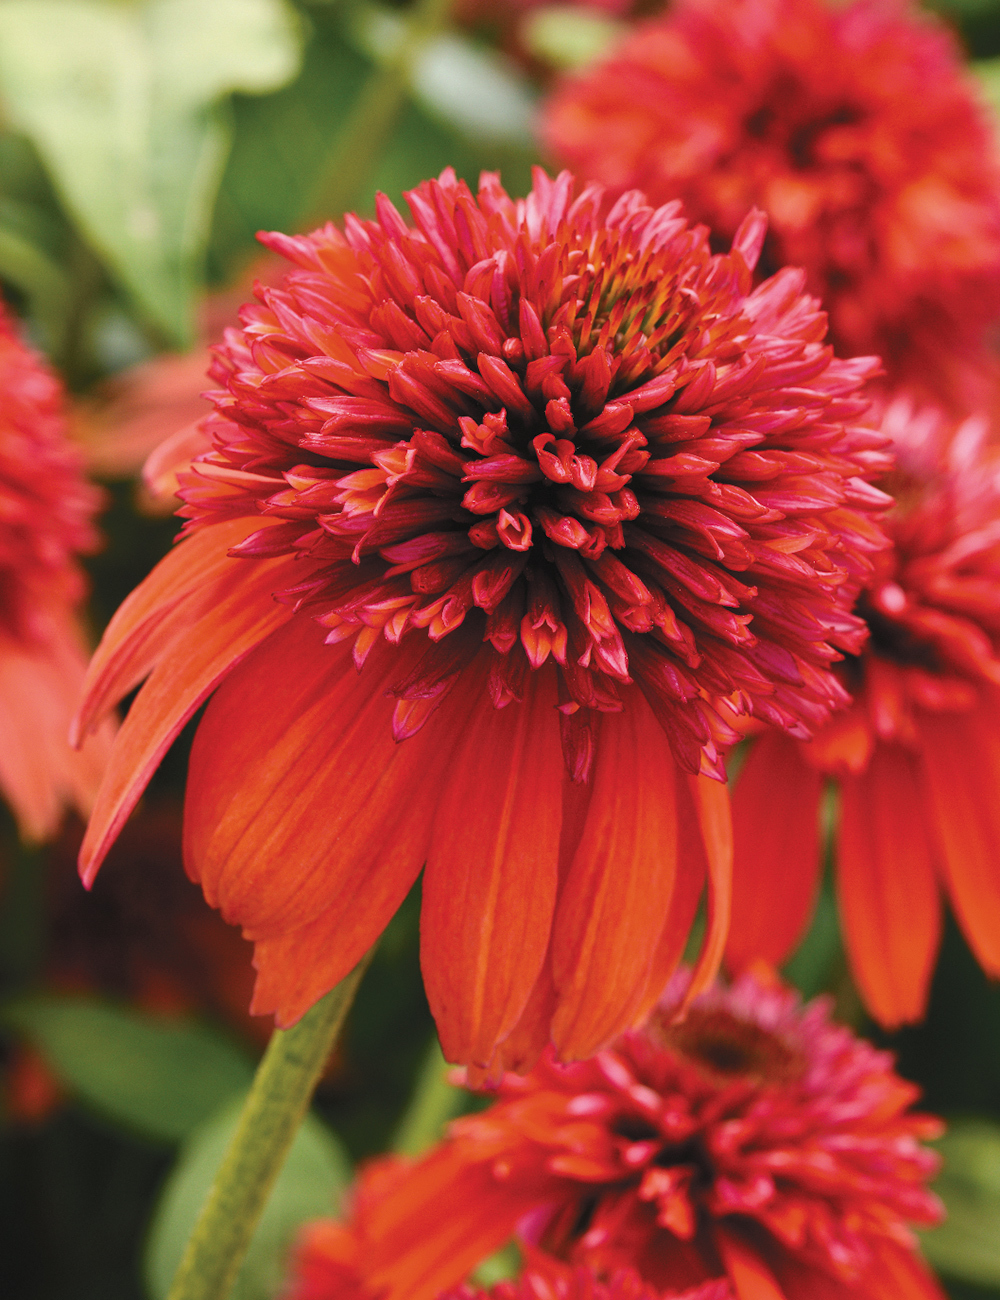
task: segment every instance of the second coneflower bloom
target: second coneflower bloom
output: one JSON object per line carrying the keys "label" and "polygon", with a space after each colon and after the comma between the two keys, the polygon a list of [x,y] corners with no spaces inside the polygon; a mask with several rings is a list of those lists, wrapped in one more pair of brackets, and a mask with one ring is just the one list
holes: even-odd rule
{"label": "second coneflower bloom", "polygon": [[672,205],[653,210],[638,193],[610,205],[601,190],[538,174],[528,199],[514,203],[490,175],[475,196],[448,172],[409,195],[413,227],[383,198],[376,219],[266,241],[295,265],[280,288],[264,289],[217,352],[213,445],[183,480],[187,536],[118,612],[94,661],[81,726],[148,677],[129,714],[81,858],[89,879],[179,728],[211,696],[193,745],[186,808],[186,862],[210,900],[256,944],[256,1008],[290,1024],[347,972],[378,936],[425,864],[421,942],[425,983],[447,1056],[487,1069],[530,1063],[551,1037],[564,1055],[587,1053],[647,1012],[677,960],[707,878],[711,919],[701,979],[717,960],[728,908],[728,809],[720,757],[738,708],[805,736],[847,697],[829,667],[842,651],[859,650],[865,626],[849,609],[883,537],[874,519],[885,499],[863,480],[881,465],[883,437],[859,421],[872,360],[835,361],[823,341],[825,319],[792,270],[751,291],[750,270],[765,232],[756,215],[740,231],[732,255],[715,255]]}
{"label": "second coneflower bloom", "polygon": [[[939,1120],[911,1111],[918,1090],[894,1073],[891,1058],[830,1021],[826,999],[802,1006],[796,993],[764,973],[745,975],[727,989],[717,985],[696,998],[682,1024],[675,1019],[686,976],[681,973],[645,1026],[627,1033],[589,1060],[564,1066],[547,1054],[528,1077],[505,1076],[494,1105],[453,1123],[448,1137],[415,1162],[389,1157],[369,1164],[357,1184],[346,1223],[322,1219],[304,1230],[299,1251],[299,1276],[340,1278],[344,1300],[433,1300],[516,1234],[532,1261],[551,1257],[608,1277],[627,1267],[661,1291],[727,1280],[738,1300],[943,1300],[942,1292],[916,1250],[912,1227],[936,1223],[942,1207],[927,1187],[939,1158],[921,1143],[941,1133]],[[332,1290],[309,1300],[339,1300]]]}
{"label": "second coneflower bloom", "polygon": [[83,679],[88,656],[80,613],[86,587],[78,555],[96,549],[98,538],[92,522],[100,503],[100,494],[84,477],[81,458],[69,439],[63,390],[54,372],[21,338],[14,320],[0,300],[0,794],[9,804],[24,839],[48,839],[58,828],[66,809],[73,807],[85,817],[91,809],[108,751],[112,726],[108,721],[80,754],[73,753],[67,738],[70,720]]}
{"label": "second coneflower bloom", "polygon": [[883,427],[892,439],[899,466],[885,485],[897,498],[886,524],[895,546],[877,557],[875,576],[857,603],[872,632],[866,650],[840,669],[855,701],[804,744],[770,731],[754,740],[733,794],[736,843],[733,923],[727,956],[735,969],[761,956],[778,963],[788,955],[809,925],[821,867],[820,804],[824,782],[831,778],[839,788],[840,814],[835,846],[837,891],[845,944],[858,987],[870,1012],[888,1028],[922,1017],[940,939],[943,902],[946,898],[979,962],[992,977],[1000,976],[1000,462],[987,441],[987,425],[975,417],[957,428],[934,408],[916,410],[907,399],[897,399],[885,412]]}

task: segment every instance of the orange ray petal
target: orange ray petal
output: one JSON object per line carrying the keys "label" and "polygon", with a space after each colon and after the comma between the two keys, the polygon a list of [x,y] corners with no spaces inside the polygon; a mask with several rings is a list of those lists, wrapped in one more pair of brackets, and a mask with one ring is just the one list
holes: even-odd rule
{"label": "orange ray petal", "polygon": [[376,1293],[387,1287],[382,1300],[430,1300],[461,1281],[469,1271],[510,1239],[524,1212],[553,1195],[561,1181],[545,1172],[541,1158],[533,1171],[509,1180],[494,1173],[494,1161],[470,1163],[464,1151],[446,1143],[434,1149],[372,1203],[364,1217],[359,1266],[369,1288]]}
{"label": "orange ray petal", "polygon": [[291,611],[273,600],[274,571],[270,566],[255,564],[233,572],[240,580],[230,581],[211,613],[174,641],[170,656],[156,667],[135,700],[119,732],[80,852],[80,871],[89,886],[109,848],[173,740],[190,717],[240,659],[290,618]]}
{"label": "orange ray petal", "polygon": [[665,735],[639,691],[634,691],[622,713],[602,717],[590,787],[590,801],[581,839],[560,894],[553,933],[552,968],[558,1001],[552,1036],[562,1056],[582,1057],[591,1053],[633,1020],[646,990],[654,957],[668,914],[676,876],[677,821],[674,792],[676,768]]}
{"label": "orange ray petal", "polygon": [[684,955],[698,910],[708,872],[708,865],[703,836],[690,785],[678,770],[676,777],[678,825],[678,860],[684,862],[684,869],[678,872],[669,912],[654,955],[648,984],[639,1015],[646,1015],[662,995],[670,978]]}
{"label": "orange ray petal", "polygon": [[732,819],[727,787],[718,782],[703,776],[684,775],[693,797],[702,836],[708,875],[708,912],[706,936],[692,973],[692,977],[681,1006],[686,1006],[715,979],[720,967],[731,918],[733,851]]}
{"label": "orange ray petal", "polygon": [[785,1300],[785,1295],[761,1257],[734,1234],[718,1227],[715,1232],[716,1245],[733,1288],[737,1300]]}
{"label": "orange ray petal", "polygon": [[815,905],[820,873],[819,806],[823,780],[820,772],[802,758],[802,744],[777,731],[769,730],[750,743],[750,751],[731,792],[734,837],[733,918],[726,950],[727,967],[737,973],[757,958],[778,965],[789,955],[805,932]]}
{"label": "orange ray petal", "polygon": [[[357,934],[364,932],[369,947],[418,873],[426,855],[434,807],[450,753],[450,728],[439,723],[458,691],[416,737],[397,744],[390,728],[395,701],[387,695],[387,685],[407,669],[408,652],[377,642],[361,674],[353,667],[350,645],[326,646],[323,629],[299,616],[267,641],[221,686],[206,711],[193,743],[185,808],[185,861],[191,875],[200,881],[208,901],[252,940],[281,940],[306,925],[311,943],[323,931],[334,934],[334,909],[355,909],[339,920],[351,953],[332,965],[345,974],[357,959]],[[263,986],[257,1008],[273,1003],[274,978],[262,967]],[[261,948],[258,956],[265,961],[272,948]]]}
{"label": "orange ray petal", "polygon": [[0,638],[0,790],[12,806],[22,837],[33,842],[49,838],[57,829],[68,804],[83,816],[88,817],[109,756],[116,725],[109,719],[80,752],[72,750],[68,741],[68,727],[87,665],[81,637],[70,611],[53,611],[47,618],[46,639],[29,645]]}
{"label": "orange ray petal", "polygon": [[970,945],[986,972],[1000,977],[1000,744],[1000,709],[994,696],[987,704],[965,714],[922,713],[919,720],[922,757],[932,820],[941,856],[942,874],[955,915]]}
{"label": "orange ray petal", "polygon": [[[87,670],[82,699],[73,727],[72,743],[76,744],[99,718],[144,679],[170,647],[171,634],[183,629],[204,610],[214,608],[220,580],[224,588],[250,568],[247,560],[228,557],[228,550],[256,530],[270,526],[271,520],[239,518],[200,529],[177,544],[119,607],[108,626]],[[275,580],[273,589],[278,590],[282,584]],[[276,562],[266,562],[273,569]]]}
{"label": "orange ray petal", "polygon": [[470,715],[459,723],[461,734],[439,802],[424,880],[421,926],[421,961],[428,998],[436,1020],[445,1057],[490,1067],[496,1046],[517,1025],[545,960],[556,897],[564,770],[558,720],[554,671],[531,674],[523,702],[497,711],[483,689]]}
{"label": "orange ray petal", "polygon": [[841,784],[841,812],[837,852],[837,889],[845,941],[854,974],[868,1010],[888,1029],[917,1020],[923,1015],[941,933],[941,907],[931,854],[931,839],[922,811],[924,802],[915,761],[903,747],[881,743],[875,746],[867,771],[860,777],[844,777]]}

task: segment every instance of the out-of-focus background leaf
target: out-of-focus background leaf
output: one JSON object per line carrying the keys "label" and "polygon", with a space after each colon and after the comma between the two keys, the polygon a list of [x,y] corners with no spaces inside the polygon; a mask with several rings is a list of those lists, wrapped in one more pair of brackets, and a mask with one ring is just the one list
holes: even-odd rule
{"label": "out-of-focus background leaf", "polygon": [[4,0],[0,7],[0,90],[9,118],[33,140],[60,194],[87,239],[168,342],[186,344],[193,335],[193,301],[210,228],[214,198],[230,143],[230,120],[221,101],[234,90],[263,92],[276,89],[295,75],[300,55],[299,25],[282,0],[144,0],[124,5],[116,0]]}
{"label": "out-of-focus background leaf", "polygon": [[214,1030],[189,1021],[174,1021],[87,999],[44,997],[30,997],[0,1007],[0,1019],[32,1040],[66,1088],[105,1117],[143,1136],[166,1142],[179,1142],[222,1105],[248,1087],[255,1067],[248,1055]]}
{"label": "out-of-focus background leaf", "polygon": [[950,1124],[948,1133],[937,1144],[945,1163],[934,1188],[944,1201],[948,1217],[941,1226],[922,1235],[922,1246],[929,1261],[944,1273],[977,1284],[994,1287],[1000,1286],[1000,1124],[980,1119],[956,1119]]}
{"label": "out-of-focus background leaf", "polygon": [[[309,1115],[297,1134],[284,1167],[271,1194],[233,1290],[230,1300],[270,1300],[280,1283],[289,1245],[296,1229],[308,1219],[335,1212],[341,1193],[351,1179],[350,1161],[331,1131],[313,1115]],[[152,1220],[146,1252],[145,1274],[151,1300],[164,1300],[200,1208],[237,1123],[243,1099],[240,1095],[198,1128],[184,1143],[177,1163],[166,1182]]]}

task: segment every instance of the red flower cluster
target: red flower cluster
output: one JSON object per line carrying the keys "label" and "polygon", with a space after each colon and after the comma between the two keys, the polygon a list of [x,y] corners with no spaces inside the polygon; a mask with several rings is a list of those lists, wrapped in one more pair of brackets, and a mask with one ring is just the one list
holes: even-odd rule
{"label": "red flower cluster", "polygon": [[941,893],[945,895],[986,972],[1000,976],[1000,815],[996,795],[1000,782],[1000,460],[986,442],[986,422],[973,418],[957,428],[934,409],[918,411],[899,399],[884,412],[883,429],[892,439],[898,467],[886,484],[897,501],[886,522],[895,546],[877,557],[875,575],[856,607],[871,631],[864,653],[843,665],[843,678],[855,701],[804,746],[773,733],[756,740],[733,793],[736,851],[733,925],[727,955],[736,969],[758,957],[780,962],[794,947],[808,924],[820,872],[819,803],[824,776],[839,781],[841,801],[837,848],[837,883],[845,940],[859,986],[871,1012],[888,1027],[921,1018],[941,929]]}
{"label": "red flower cluster", "polygon": [[515,203],[488,174],[476,198],[448,172],[409,195],[413,228],[382,198],[377,219],[266,241],[296,264],[281,288],[265,289],[217,353],[214,444],[184,480],[188,536],[119,610],[92,665],[84,726],[149,675],[127,718],[81,859],[90,878],[176,732],[211,694],[193,746],[186,810],[186,861],[211,902],[258,944],[256,1010],[294,1021],[369,948],[426,862],[422,934],[425,980],[448,1056],[486,1069],[532,1062],[552,1036],[562,1054],[583,1055],[649,1011],[676,962],[708,872],[713,912],[699,983],[711,974],[726,926],[728,809],[721,786],[720,746],[736,738],[726,719],[742,708],[804,737],[847,697],[830,668],[839,651],[859,651],[865,624],[848,610],[885,538],[873,520],[887,500],[863,480],[884,465],[882,434],[859,423],[873,360],[836,361],[822,341],[826,321],[793,269],[750,288],[765,225],[757,214],[741,225],[732,254],[716,256],[670,205],[654,210],[635,192],[610,205],[601,189],[538,173],[529,198]]}
{"label": "red flower cluster", "polygon": [[905,381],[962,409],[983,396],[970,391],[970,381],[990,367],[983,331],[1000,316],[1000,180],[992,129],[947,30],[906,0],[677,0],[667,15],[636,27],[606,61],[565,82],[544,111],[544,137],[554,156],[617,193],[639,185],[657,202],[680,196],[691,219],[707,221],[721,240],[731,237],[751,203],[766,210],[771,225],[762,261],[765,271],[787,264],[802,266],[830,314],[832,341],[842,354],[879,353],[892,380]]}
{"label": "red flower cluster", "polygon": [[94,548],[97,538],[91,522],[101,500],[97,491],[83,480],[80,459],[68,441],[61,387],[42,359],[25,345],[0,301],[0,653],[0,790],[10,803],[25,837],[41,840],[54,832],[68,803],[87,815],[98,783],[109,738],[108,730],[83,756],[75,756],[67,744],[69,721],[83,677],[86,658],[76,611],[85,590],[76,555]]}
{"label": "red flower cluster", "polygon": [[324,1256],[351,1277],[357,1296],[381,1294],[387,1300],[430,1300],[503,1244],[516,1229],[532,1248],[605,1277],[631,1266],[654,1288],[691,1286],[728,1276],[735,1294],[762,1300],[922,1300],[942,1294],[919,1259],[907,1223],[934,1224],[941,1214],[937,1199],[925,1188],[938,1159],[919,1142],[941,1132],[937,1120],[908,1111],[918,1091],[893,1072],[890,1058],[831,1022],[823,999],[801,1008],[796,994],[772,982],[746,974],[730,988],[714,987],[695,1000],[682,1023],[675,1015],[685,977],[680,978],[644,1029],[627,1033],[591,1060],[560,1066],[549,1053],[530,1076],[503,1078],[495,1105],[453,1124],[450,1137],[415,1163],[376,1163],[365,1176],[349,1225],[317,1225],[305,1239],[315,1269]]}

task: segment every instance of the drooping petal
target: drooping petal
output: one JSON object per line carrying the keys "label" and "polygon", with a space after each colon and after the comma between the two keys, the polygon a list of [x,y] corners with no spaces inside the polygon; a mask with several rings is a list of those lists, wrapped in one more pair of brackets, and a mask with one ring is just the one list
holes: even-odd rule
{"label": "drooping petal", "polygon": [[23,643],[0,636],[0,789],[13,810],[22,836],[28,840],[45,840],[57,830],[67,803],[85,817],[90,813],[108,758],[116,726],[109,718],[81,751],[74,751],[67,740],[68,726],[87,664],[79,633],[68,610],[59,610],[50,616],[44,641]]}
{"label": "drooping petal", "polygon": [[701,901],[709,871],[704,837],[690,782],[678,771],[676,783],[678,824],[678,858],[685,862],[685,869],[678,874],[668,913],[651,966],[650,976],[639,1015],[649,1012],[659,999],[683,957]]}
{"label": "drooping petal", "polygon": [[691,980],[684,998],[685,1005],[710,985],[718,973],[730,924],[733,857],[733,839],[731,813],[727,788],[720,783],[703,776],[688,775],[684,777],[692,793],[705,853],[708,886],[706,935],[694,966]]}
{"label": "drooping petal", "polygon": [[819,771],[803,759],[801,745],[778,731],[768,730],[751,742],[748,755],[731,792],[734,837],[733,916],[725,953],[728,968],[736,972],[758,958],[777,966],[790,954],[806,929],[815,904],[820,868],[819,807],[823,778]]}
{"label": "drooping petal", "polygon": [[900,746],[878,745],[864,774],[841,779],[841,813],[837,845],[837,891],[845,942],[853,970],[868,1010],[888,1029],[917,1020],[923,1015],[941,933],[941,904],[932,859],[931,836],[923,811],[924,797],[914,757]]}
{"label": "drooping petal", "polygon": [[635,690],[621,714],[602,717],[597,755],[590,781],[589,804],[581,838],[559,898],[553,933],[552,966],[558,1004],[553,1021],[553,1038],[562,1054],[572,1057],[587,1055],[630,1022],[642,999],[670,905],[676,874],[677,824],[674,787],[676,768],[666,739],[645,699]]}
{"label": "drooping petal", "polygon": [[993,692],[989,703],[963,715],[925,712],[921,720],[921,750],[925,780],[941,861],[942,875],[955,915],[973,951],[989,975],[1000,976],[1000,873],[997,869],[997,846],[1000,842],[1000,732],[1000,715]]}
{"label": "drooping petal", "polygon": [[424,880],[421,922],[421,960],[425,985],[446,1057],[490,1067],[495,1044],[507,1036],[520,1018],[545,959],[555,904],[564,779],[554,671],[531,674],[522,703],[496,710],[484,689],[461,725],[461,737],[454,751],[436,813]]}
{"label": "drooping petal", "polygon": [[[449,1147],[442,1147],[420,1162],[418,1183],[410,1179],[373,1204],[365,1220],[360,1256],[360,1270],[376,1293],[385,1288],[383,1300],[432,1300],[448,1287],[457,1284],[468,1272],[510,1239],[520,1218],[533,1202],[525,1193],[523,1179],[511,1180],[496,1177],[490,1165],[463,1166]],[[558,1182],[538,1164],[534,1188],[542,1196]]]}
{"label": "drooping petal", "polygon": [[[221,687],[206,710],[192,748],[185,813],[185,862],[211,902],[251,940],[278,940],[315,923],[305,937],[314,943],[326,925],[329,938],[342,934],[349,950],[329,963],[344,975],[377,936],[415,878],[426,856],[433,812],[450,752],[450,729],[433,717],[417,736],[397,744],[390,724],[395,703],[386,687],[406,664],[389,646],[376,646],[361,674],[354,668],[349,646],[326,646],[322,629],[307,620],[294,619],[263,644]],[[266,988],[279,987],[265,972]]]}
{"label": "drooping petal", "polygon": [[744,1243],[735,1233],[718,1228],[715,1233],[715,1240],[724,1265],[733,1287],[737,1300],[786,1300],[773,1275],[758,1253]]}
{"label": "drooping petal", "polygon": [[136,698],[117,737],[80,852],[80,870],[86,884],[92,881],[105,855],[156,768],[182,727],[237,662],[291,616],[288,608],[273,601],[274,571],[267,565],[248,565],[235,571],[214,606],[212,618],[196,624],[174,640],[171,657],[158,664]]}
{"label": "drooping petal", "polygon": [[271,521],[243,517],[222,522],[180,541],[119,607],[109,624],[87,670],[81,702],[73,728],[73,743],[77,743],[96,721],[147,676],[170,649],[173,636],[184,632],[205,608],[214,608],[220,591],[249,574],[246,561],[228,557],[228,549]]}

